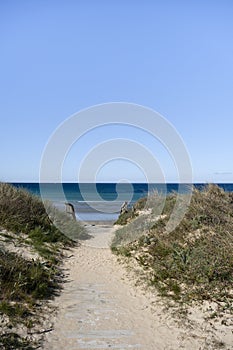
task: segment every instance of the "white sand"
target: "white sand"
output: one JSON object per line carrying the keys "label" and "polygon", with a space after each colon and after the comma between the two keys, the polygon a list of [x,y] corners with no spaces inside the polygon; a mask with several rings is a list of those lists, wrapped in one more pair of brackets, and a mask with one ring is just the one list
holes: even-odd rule
{"label": "white sand", "polygon": [[182,328],[168,313],[164,311],[158,297],[135,286],[135,281],[129,278],[129,274],[123,266],[117,261],[117,257],[112,254],[108,246],[114,231],[114,227],[99,225],[94,226],[88,225],[88,230],[94,237],[90,240],[83,242],[81,246],[72,250],[73,256],[66,261],[64,266],[68,279],[60,296],[55,299],[58,310],[56,315],[51,315],[51,320],[54,324],[54,330],[46,334],[43,349],[90,349],[135,349],[148,350],[209,349],[208,344],[210,340],[204,332]]}

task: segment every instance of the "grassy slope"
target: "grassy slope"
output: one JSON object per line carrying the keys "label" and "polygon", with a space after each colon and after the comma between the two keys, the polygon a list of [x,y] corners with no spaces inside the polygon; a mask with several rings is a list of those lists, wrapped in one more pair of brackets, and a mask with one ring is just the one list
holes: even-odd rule
{"label": "grassy slope", "polygon": [[152,214],[136,216],[135,212],[127,213],[127,217],[120,217],[117,224],[129,222],[116,232],[112,245],[112,249],[116,254],[121,254],[137,261],[143,268],[148,283],[155,286],[161,295],[183,302],[210,300],[219,303],[231,313],[233,296],[232,290],[233,274],[233,197],[232,193],[227,193],[215,185],[209,185],[202,191],[194,190],[189,208],[183,220],[173,232],[167,234],[165,228],[175,202],[175,194],[168,196],[160,219],[155,219],[153,214],[161,203],[162,199],[159,195],[154,195],[147,204]]}
{"label": "grassy slope", "polygon": [[[79,223],[72,220],[64,213],[60,213],[49,203],[46,211],[42,201],[38,198],[21,189],[17,189],[10,185],[6,184],[0,184],[0,236],[2,243],[0,241],[0,316],[7,326],[2,328],[0,340],[0,348],[5,349],[30,349],[34,347],[29,340],[21,336],[11,329],[20,325],[30,329],[37,319],[37,306],[40,301],[53,296],[59,289],[59,282],[63,279],[58,266],[62,256],[62,249],[73,246],[79,238],[86,238],[87,236],[83,228]],[[19,252],[23,245],[23,250],[35,251],[38,257],[33,259],[23,257]],[[69,237],[53,225],[52,221],[58,222],[63,232],[67,233]],[[18,253],[9,251],[10,244],[18,248]]]}

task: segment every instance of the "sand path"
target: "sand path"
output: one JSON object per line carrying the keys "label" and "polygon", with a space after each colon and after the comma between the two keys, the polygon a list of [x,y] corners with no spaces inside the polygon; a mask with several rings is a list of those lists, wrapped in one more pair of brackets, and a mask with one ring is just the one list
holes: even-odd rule
{"label": "sand path", "polygon": [[[68,275],[68,279],[60,296],[56,298],[55,302],[58,307],[58,312],[53,320],[52,316],[50,321],[54,323],[54,330],[46,334],[43,349],[65,349],[69,350],[76,349],[118,349],[122,350],[127,349],[156,350],[164,349],[169,350],[182,349],[200,349],[199,339],[179,328],[177,324],[162,311],[162,306],[156,304],[156,298],[149,295],[134,285],[133,281],[128,279],[126,270],[117,261],[117,257],[112,254],[109,248],[109,243],[113,234],[114,227],[105,225],[88,226],[88,230],[94,237],[82,243],[81,247],[73,249],[71,258],[65,260],[65,269]],[[154,310],[150,307],[154,301]]]}

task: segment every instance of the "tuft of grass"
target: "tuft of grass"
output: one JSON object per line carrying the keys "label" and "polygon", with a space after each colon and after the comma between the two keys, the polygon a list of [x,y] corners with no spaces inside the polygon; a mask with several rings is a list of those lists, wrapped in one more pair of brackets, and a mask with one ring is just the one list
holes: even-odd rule
{"label": "tuft of grass", "polygon": [[133,211],[134,210],[130,208],[128,211],[121,214],[120,214],[118,218],[114,224],[117,225],[123,225],[121,226],[125,225],[135,217],[138,215]]}
{"label": "tuft of grass", "polygon": [[30,341],[26,338],[22,337],[17,334],[13,332],[7,332],[9,333],[2,334],[0,340],[0,346],[2,350],[11,350],[15,349],[24,350],[33,350],[39,347],[34,346],[31,341]]}
{"label": "tuft of grass", "polygon": [[118,248],[114,247],[113,246],[112,250],[115,254],[120,255],[127,257],[131,257],[131,252],[129,247],[125,247],[123,246]]}
{"label": "tuft of grass", "polygon": [[28,302],[29,300],[34,301],[51,297],[58,288],[58,272],[55,267],[49,268],[39,261],[29,261],[16,254],[1,250],[0,253],[0,267],[1,265],[0,274],[1,287],[0,294],[0,300],[7,301],[13,301]]}
{"label": "tuft of grass", "polygon": [[9,302],[3,301],[1,302],[0,303],[0,314],[4,314],[11,318],[12,317],[20,317],[24,318],[28,316],[30,313],[29,309],[24,305],[22,304],[14,303],[16,304],[12,304]]}

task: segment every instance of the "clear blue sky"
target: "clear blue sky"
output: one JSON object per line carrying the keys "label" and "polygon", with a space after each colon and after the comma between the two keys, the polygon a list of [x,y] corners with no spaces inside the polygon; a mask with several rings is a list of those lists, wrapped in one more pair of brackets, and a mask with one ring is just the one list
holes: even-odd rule
{"label": "clear blue sky", "polygon": [[[233,138],[233,1],[197,0],[183,1],[179,0],[143,1],[132,0],[104,1],[72,1],[46,0],[48,1],[2,0],[0,4],[0,106],[1,132],[0,181],[38,181],[41,155],[48,139],[57,126],[71,115],[84,108],[97,104],[114,101],[130,102],[147,106],[157,111],[170,121],[182,137],[188,149],[192,163],[195,181],[233,182],[233,164],[232,160]],[[66,159],[67,167],[64,171],[65,180],[70,181],[75,180],[75,171],[81,158],[78,150],[82,146],[83,155],[100,139],[93,133]],[[117,168],[121,169],[119,177],[129,177],[132,181],[141,180],[135,168],[135,173],[130,165],[115,161],[100,172],[98,180],[115,180]],[[123,135],[125,131],[119,129],[110,131],[112,137]],[[173,181],[172,166],[168,169],[167,181]],[[128,136],[135,138],[134,131],[129,131]],[[159,151],[158,158],[164,153]]]}

